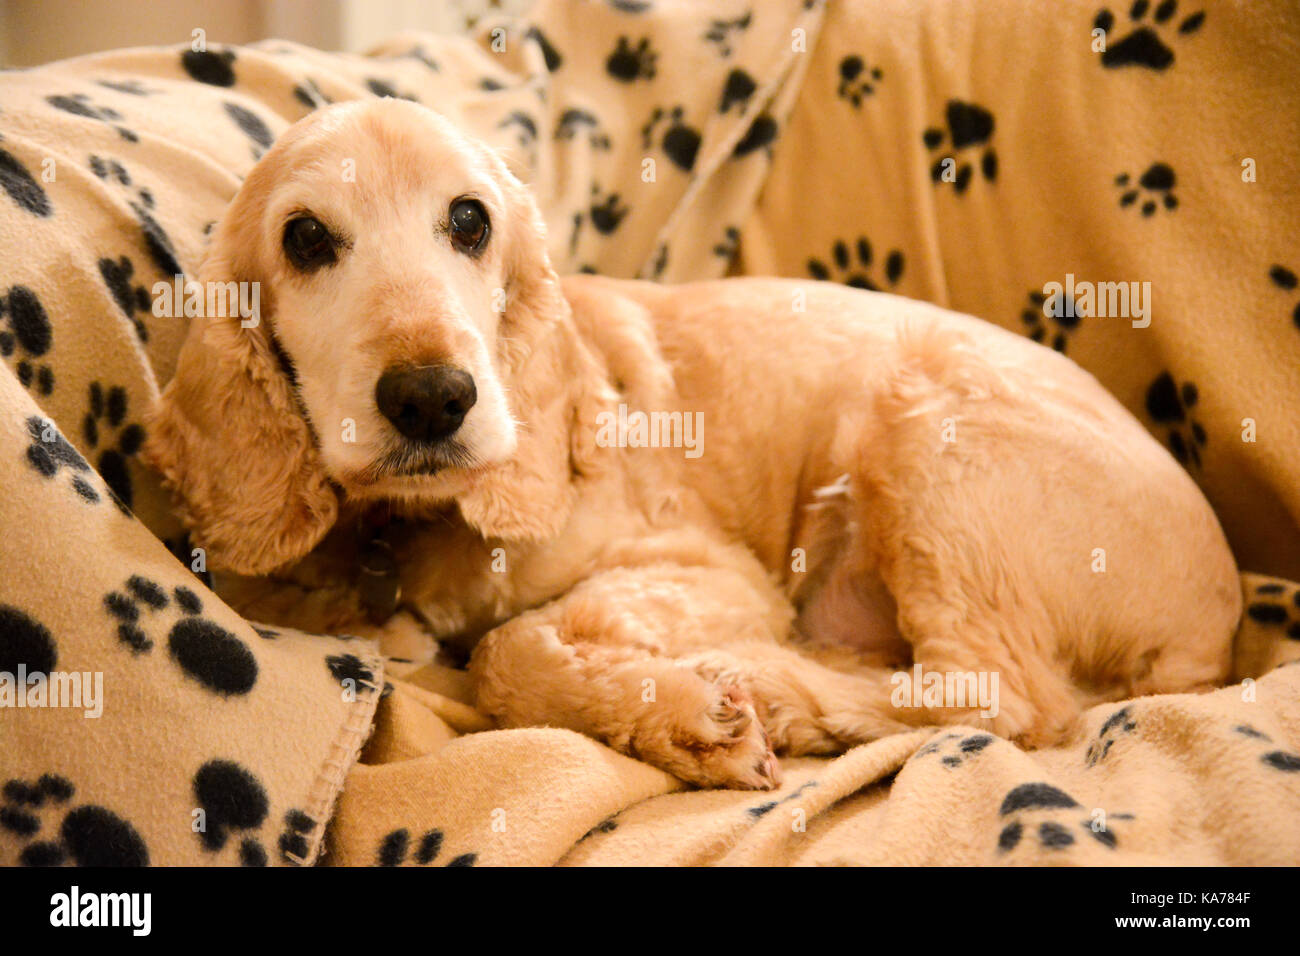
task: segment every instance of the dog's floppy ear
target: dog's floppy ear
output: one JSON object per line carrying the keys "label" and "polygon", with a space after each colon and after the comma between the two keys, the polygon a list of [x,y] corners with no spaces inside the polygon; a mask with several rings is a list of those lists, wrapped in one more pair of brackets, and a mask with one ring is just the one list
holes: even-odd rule
{"label": "dog's floppy ear", "polygon": [[[146,422],[145,461],[162,473],[166,485],[178,494],[182,519],[192,530],[197,544],[208,549],[210,565],[244,574],[265,574],[308,553],[337,519],[338,499],[320,464],[313,436],[295,397],[288,370],[279,363],[267,321],[271,312],[265,284],[259,282],[260,316],[256,325],[241,322],[240,316],[195,317],[179,355],[177,369]],[[204,290],[214,282],[258,281],[239,257],[250,254],[255,245],[241,245],[241,224],[255,228],[255,210],[245,206],[241,217],[236,209],[215,235],[213,248],[198,276]]]}
{"label": "dog's floppy ear", "polygon": [[507,241],[505,307],[499,337],[498,366],[517,425],[518,447],[509,460],[476,473],[471,487],[456,498],[463,518],[484,536],[513,540],[542,540],[560,533],[571,514],[575,497],[574,474],[583,470],[579,440],[582,422],[595,417],[587,414],[600,379],[593,358],[578,339],[568,304],[547,254],[545,226],[532,195],[500,164],[499,172],[509,188],[510,219],[502,237]]}

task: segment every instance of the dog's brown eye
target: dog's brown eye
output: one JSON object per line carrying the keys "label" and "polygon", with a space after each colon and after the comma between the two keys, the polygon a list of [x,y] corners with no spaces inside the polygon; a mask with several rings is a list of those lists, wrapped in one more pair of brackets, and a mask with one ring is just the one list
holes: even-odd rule
{"label": "dog's brown eye", "polygon": [[478,200],[463,198],[452,202],[449,217],[451,238],[455,246],[462,251],[471,254],[479,253],[486,245],[490,229],[487,212]]}
{"label": "dog's brown eye", "polygon": [[284,238],[284,247],[291,261],[300,269],[310,270],[333,263],[335,259],[335,241],[324,225],[314,218],[308,217],[300,217],[289,222],[286,228]]}

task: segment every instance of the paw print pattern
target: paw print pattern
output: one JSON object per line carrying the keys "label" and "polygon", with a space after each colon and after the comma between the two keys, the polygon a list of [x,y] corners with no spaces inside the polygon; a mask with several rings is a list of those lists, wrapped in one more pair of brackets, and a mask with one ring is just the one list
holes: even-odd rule
{"label": "paw print pattern", "polygon": [[1090,744],[1085,758],[1087,767],[1092,768],[1105,759],[1117,739],[1134,731],[1138,725],[1132,718],[1131,707],[1124,707],[1107,718],[1100,729],[1097,739]]}
{"label": "paw print pattern", "polygon": [[[151,213],[156,204],[152,193],[146,188],[140,188],[127,200],[128,205],[136,216],[144,236],[146,248],[156,267],[168,278],[183,274],[183,270],[175,256],[175,249],[168,235]],[[90,168],[99,179],[109,183],[114,183],[128,190],[133,186],[130,174],[121,163],[113,159],[91,155]],[[133,292],[127,299],[134,298]]]}
{"label": "paw print pattern", "polygon": [[16,676],[21,666],[30,674],[48,674],[55,669],[58,659],[58,648],[49,630],[42,623],[23,611],[10,605],[0,604],[0,672]]}
{"label": "paw print pattern", "polygon": [[644,149],[652,148],[661,127],[664,131],[659,141],[660,147],[674,165],[686,173],[692,170],[701,141],[701,134],[685,123],[683,107],[677,106],[668,111],[656,107],[641,131]]}
{"label": "paw print pattern", "polygon": [[711,43],[722,57],[729,57],[733,51],[735,43],[740,35],[751,25],[752,15],[748,12],[741,16],[733,19],[715,19],[711,21],[703,37],[706,42]]}
{"label": "paw print pattern", "polygon": [[133,143],[138,142],[137,133],[115,123],[123,118],[116,110],[110,107],[96,105],[85,92],[64,95],[53,95],[46,97],[46,101],[55,108],[73,115],[95,120],[110,126],[125,140]]}
{"label": "paw print pattern", "polygon": [[1258,585],[1252,600],[1247,606],[1246,614],[1253,620],[1265,626],[1282,628],[1288,638],[1300,641],[1300,588],[1294,588],[1288,596],[1288,586],[1278,582],[1271,582]]}
{"label": "paw print pattern", "polygon": [[597,824],[579,838],[578,842],[580,843],[599,834],[611,833],[619,827],[615,817],[610,817]]}
{"label": "paw print pattern", "polygon": [[[1300,773],[1300,755],[1279,749],[1271,749],[1261,755],[1261,762],[1276,770],[1289,773]],[[1239,725],[1233,729],[1241,735],[1264,744],[1273,744],[1272,738],[1268,735],[1249,725]]]}
{"label": "paw print pattern", "polygon": [[[869,241],[864,237],[859,237],[851,246],[846,240],[836,240],[832,247],[830,264],[815,258],[810,258],[807,263],[808,272],[814,279],[837,281],[854,288],[881,292],[881,286],[872,278],[873,252]],[[905,260],[901,251],[893,250],[886,256],[884,268],[886,284],[892,288],[897,284],[904,270]]]}
{"label": "paw print pattern", "polygon": [[657,54],[653,51],[647,38],[641,38],[634,47],[627,36],[620,36],[613,51],[606,60],[606,71],[612,78],[625,83],[631,83],[641,79],[653,79],[656,74],[656,66]]}
{"label": "paw print pattern", "polygon": [[848,55],[841,61],[838,69],[839,77],[837,95],[851,104],[856,110],[867,97],[874,94],[876,85],[883,77],[883,71],[878,68],[869,68],[863,58],[857,55]]}
{"label": "paw print pattern", "polygon": [[584,130],[593,149],[608,150],[612,142],[602,128],[597,117],[589,111],[578,108],[569,108],[562,113],[555,132],[555,139],[560,140],[575,140]]}
{"label": "paw print pattern", "polygon": [[173,601],[181,616],[169,630],[167,640],[170,657],[187,676],[197,681],[208,690],[223,696],[236,696],[249,693],[257,681],[258,667],[256,659],[244,642],[221,626],[202,616],[202,601],[195,592],[184,586],[175,586],[169,594],[163,586],[140,575],[132,575],[121,589],[107,594],[103,602],[106,612],[116,621],[118,639],[137,656],[151,652],[155,644],[142,625],[145,610],[152,616],[168,610]]}
{"label": "paw print pattern", "polygon": [[[1269,276],[1274,285],[1287,292],[1295,292],[1298,282],[1295,272],[1281,265],[1275,265],[1270,269]],[[1292,319],[1297,328],[1300,329],[1300,300],[1297,301],[1292,314]]]}
{"label": "paw print pattern", "polygon": [[734,258],[739,248],[740,236],[740,230],[733,226],[727,226],[724,231],[722,241],[713,247],[713,254],[729,261]]}
{"label": "paw print pattern", "polygon": [[227,102],[222,106],[229,117],[252,142],[252,153],[254,160],[260,159],[264,153],[274,142],[275,136],[262,118],[239,104]]}
{"label": "paw print pattern", "polygon": [[1047,783],[1036,782],[1019,785],[1007,794],[999,810],[999,816],[1010,818],[999,833],[997,847],[999,855],[1009,853],[1022,844],[1027,834],[1044,850],[1063,851],[1076,844],[1076,833],[1080,830],[1108,849],[1114,850],[1118,844],[1117,835],[1105,824],[1112,820],[1132,821],[1135,817],[1129,813],[1112,813],[1103,818],[1093,817],[1077,818],[1074,813],[1084,809],[1071,795]]}
{"label": "paw print pattern", "polygon": [[50,395],[54,387],[53,371],[48,365],[34,360],[43,358],[51,349],[53,342],[53,329],[47,313],[35,292],[25,286],[12,286],[5,295],[0,295],[0,356],[7,358],[18,354],[15,372],[20,383],[26,388],[31,388],[34,383],[39,394]]}
{"label": "paw print pattern", "polygon": [[330,104],[334,101],[321,91],[316,82],[310,78],[306,78],[300,83],[295,85],[292,92],[296,100],[311,111]]}
{"label": "paw print pattern", "polygon": [[519,147],[524,150],[531,150],[537,138],[538,131],[536,122],[533,117],[522,111],[516,110],[509,113],[498,125],[497,129],[514,129]]}
{"label": "paw print pattern", "polygon": [[776,139],[778,128],[776,121],[769,115],[761,112],[753,121],[743,137],[739,140],[733,149],[732,158],[739,158],[767,147]]}
{"label": "paw print pattern", "polygon": [[[83,438],[88,449],[99,452],[96,467],[122,506],[128,510],[133,504],[133,487],[128,467],[128,459],[136,454],[143,444],[145,436],[144,427],[134,423],[124,425],[128,410],[128,399],[125,389],[115,385],[105,390],[100,382],[92,382],[88,388],[89,398],[88,410],[83,419]],[[111,445],[103,427],[117,431],[116,445]]]}
{"label": "paw print pattern", "polygon": [[1208,438],[1206,431],[1192,416],[1192,412],[1199,399],[1198,388],[1190,381],[1179,386],[1169,372],[1164,372],[1149,386],[1145,400],[1146,410],[1154,422],[1168,429],[1167,444],[1175,458],[1183,465],[1201,466],[1201,449],[1206,446]]}
{"label": "paw print pattern", "polygon": [[36,416],[30,416],[26,422],[28,433],[32,440],[26,451],[26,459],[29,465],[46,478],[53,479],[66,467],[72,474],[71,487],[84,502],[92,505],[100,503],[101,496],[87,478],[93,469],[82,456],[62,435],[52,421]]}
{"label": "paw print pattern", "polygon": [[52,214],[53,208],[43,187],[31,174],[23,163],[6,150],[0,148],[0,186],[17,205],[36,216],[46,218]]}
{"label": "paw print pattern", "polygon": [[1157,162],[1148,168],[1138,180],[1137,186],[1133,187],[1128,173],[1121,173],[1115,180],[1115,185],[1122,190],[1119,202],[1120,207],[1135,206],[1142,197],[1140,208],[1143,216],[1150,217],[1154,215],[1161,204],[1170,212],[1178,207],[1178,201],[1172,190],[1177,182],[1173,169],[1165,163]]}
{"label": "paw print pattern", "polygon": [[919,759],[945,751],[940,760],[943,766],[949,769],[954,769],[973,759],[996,740],[991,734],[977,734],[964,737],[960,734],[948,733],[940,736],[930,742],[916,752],[913,759]]}
{"label": "paw print pattern", "polygon": [[55,833],[42,834],[44,811],[61,812],[76,794],[73,784],[62,776],[47,772],[33,782],[12,778],[0,789],[3,799],[0,809],[0,828],[18,837],[23,847],[17,860],[24,866],[59,866],[69,863],[85,867],[136,867],[149,865],[149,855],[145,842],[130,823],[101,806],[83,805],[72,808],[61,817]]}
{"label": "paw print pattern", "polygon": [[[1163,0],[1156,6],[1150,24],[1145,21],[1151,6],[1149,0],[1135,0],[1128,12],[1134,28],[1113,44],[1107,39],[1106,49],[1101,53],[1101,64],[1108,69],[1132,65],[1157,70],[1165,70],[1174,63],[1175,55],[1159,31],[1171,28],[1177,19],[1178,0]],[[1205,13],[1199,10],[1177,23],[1177,34],[1183,37],[1197,32],[1204,23]],[[1103,9],[1095,16],[1094,27],[1103,31],[1108,37],[1115,25],[1115,15],[1108,9]]]}
{"label": "paw print pattern", "polygon": [[152,301],[149,292],[144,286],[134,282],[134,265],[128,257],[124,255],[115,260],[108,258],[101,258],[98,263],[100,274],[117,304],[132,323],[142,344],[148,342],[148,329],[140,315],[149,314],[152,309]]}
{"label": "paw print pattern", "polygon": [[[939,149],[948,140],[954,152],[983,146],[991,140],[995,127],[995,118],[991,112],[975,104],[952,100],[946,106],[947,131],[938,127],[927,129],[923,135],[923,143],[931,150]],[[931,177],[936,185],[951,181],[957,194],[965,193],[973,175],[972,163],[960,162],[955,156],[947,155],[939,158],[931,168]],[[980,169],[986,181],[996,181],[998,166],[996,152],[989,146],[983,150],[980,160]]]}
{"label": "paw print pattern", "polygon": [[813,780],[803,784],[784,797],[779,800],[768,801],[749,807],[746,811],[749,816],[755,819],[761,818],[782,804],[790,802],[796,799],[809,789],[819,785],[819,781]]}
{"label": "paw print pattern", "polygon": [[[402,828],[391,832],[383,838],[378,849],[376,860],[377,865],[387,867],[401,866],[410,857],[411,845],[411,837],[408,829]],[[433,864],[442,850],[444,835],[440,829],[432,829],[425,832],[421,837],[415,852],[413,863],[424,866]],[[477,853],[465,853],[451,859],[442,865],[449,867],[467,867],[474,866],[477,860]]]}
{"label": "paw print pattern", "polygon": [[1028,293],[1028,304],[1020,314],[1030,339],[1041,344],[1048,344],[1049,336],[1051,348],[1065,354],[1070,336],[1078,327],[1081,319],[1071,299],[1063,295],[1059,303],[1049,305],[1048,298],[1042,291],[1032,290]]}
{"label": "paw print pattern", "polygon": [[720,114],[727,114],[733,106],[738,106],[742,111],[750,98],[757,89],[757,84],[750,74],[742,69],[737,68],[730,71],[724,83],[719,109]]}
{"label": "paw print pattern", "polygon": [[205,851],[216,854],[226,847],[231,837],[243,830],[246,835],[240,839],[238,852],[241,866],[259,867],[267,865],[267,854],[256,832],[261,829],[268,815],[269,801],[265,790],[254,774],[231,760],[215,759],[204,763],[194,775],[192,789],[198,810],[196,834]]}
{"label": "paw print pattern", "polygon": [[609,235],[615,231],[629,211],[628,207],[621,203],[619,194],[615,193],[610,194],[601,199],[599,187],[594,183],[592,188],[593,198],[589,210],[590,221],[596,230],[603,235]]}
{"label": "paw print pattern", "polygon": [[192,79],[207,84],[222,87],[230,87],[235,84],[236,78],[233,68],[236,58],[233,50],[210,51],[201,51],[187,50],[181,54],[181,66]]}

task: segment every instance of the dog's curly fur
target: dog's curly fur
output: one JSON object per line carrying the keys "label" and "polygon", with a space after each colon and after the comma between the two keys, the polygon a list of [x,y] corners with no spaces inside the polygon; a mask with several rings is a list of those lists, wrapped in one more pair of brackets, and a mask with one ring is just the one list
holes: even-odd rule
{"label": "dog's curly fur", "polygon": [[[495,154],[422,106],[388,99],[322,109],[288,131],[250,174],[216,232],[201,281],[259,281],[263,307],[258,327],[219,317],[195,320],[171,381],[151,417],[146,455],[179,494],[184,516],[213,564],[249,577],[225,592],[244,613],[310,629],[357,630],[366,620],[357,589],[357,517],[380,506],[405,519],[392,527],[406,611],[385,630],[391,641],[416,618],[433,637],[476,641],[469,671],[478,706],[501,726],[550,725],[576,729],[700,785],[769,788],[779,779],[775,753],[826,753],[926,722],[977,724],[1032,746],[1063,739],[1084,705],[1109,698],[1210,687],[1227,679],[1241,598],[1234,563],[1212,511],[1192,480],[1097,382],[1064,357],[977,320],[898,298],[803,281],[732,280],[673,287],[553,274],[536,205]],[[472,373],[480,397],[456,435],[464,460],[429,475],[386,470],[400,436],[375,408],[375,381],[387,366],[451,363]],[[891,674],[915,663],[932,672],[994,672],[999,678],[998,715],[981,718],[977,707],[893,707]],[[600,416],[618,408],[699,414],[705,427],[699,458],[672,447],[606,447],[598,439]],[[279,245],[287,218],[308,209],[341,238],[339,262],[307,275],[294,270]],[[463,256],[448,241],[445,210],[462,195],[478,197],[492,220],[491,240],[481,257]],[[339,174],[345,158],[355,163],[354,183]]]}

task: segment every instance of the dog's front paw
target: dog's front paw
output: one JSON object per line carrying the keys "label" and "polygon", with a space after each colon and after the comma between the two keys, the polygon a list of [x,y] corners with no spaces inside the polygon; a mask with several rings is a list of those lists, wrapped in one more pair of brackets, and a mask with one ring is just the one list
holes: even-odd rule
{"label": "dog's front paw", "polygon": [[643,722],[631,738],[632,750],[644,759],[692,783],[705,787],[762,790],[774,789],[780,782],[779,764],[749,696],[737,685],[718,685],[700,678],[690,693],[671,703],[675,713],[655,715]]}

